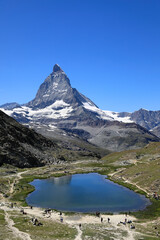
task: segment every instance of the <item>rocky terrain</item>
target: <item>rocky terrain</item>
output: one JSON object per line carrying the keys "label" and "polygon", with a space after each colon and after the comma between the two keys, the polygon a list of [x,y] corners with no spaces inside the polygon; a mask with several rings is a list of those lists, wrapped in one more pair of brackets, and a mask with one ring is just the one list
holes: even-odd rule
{"label": "rocky terrain", "polygon": [[8,116],[0,110],[0,137],[1,135],[0,142],[0,165],[4,164],[8,164],[23,168],[28,167],[42,166],[46,164],[54,164],[61,161],[71,160],[80,159],[78,158],[85,159],[90,158],[97,159],[104,155],[103,151],[89,144],[81,144],[81,142],[68,143],[55,140],[51,140],[46,138],[40,134],[39,134],[33,130],[26,127],[20,124],[12,118]]}
{"label": "rocky terrain", "polygon": [[0,166],[4,163],[10,164],[15,166],[22,167],[41,166],[45,164],[45,162],[49,160],[54,162],[56,160],[48,153],[47,155],[47,151],[50,149],[54,149],[57,147],[56,144],[37,133],[33,130],[31,130],[23,126],[10,117],[5,114],[1,111],[0,112],[0,136],[1,134],[0,143]]}
{"label": "rocky terrain", "polygon": [[125,113],[119,113],[118,116],[124,118],[128,117],[128,119],[136,123],[150,131],[159,137],[160,137],[160,111],[151,111],[144,109],[141,108],[141,109],[132,113],[128,113],[124,112]]}
{"label": "rocky terrain", "polygon": [[134,122],[135,117],[127,113],[116,113],[108,111],[103,111],[96,106],[93,102],[75,89],[71,87],[70,80],[61,68],[56,64],[53,68],[53,72],[49,75],[41,85],[34,99],[28,103],[20,106],[16,103],[3,105],[1,108],[5,113],[11,116],[21,123],[36,130],[38,132],[47,137],[59,139],[68,141],[78,139],[89,142],[99,147],[113,151],[121,151],[127,149],[133,149],[141,147],[151,141],[159,141],[159,138],[150,132],[145,128],[141,127]]}

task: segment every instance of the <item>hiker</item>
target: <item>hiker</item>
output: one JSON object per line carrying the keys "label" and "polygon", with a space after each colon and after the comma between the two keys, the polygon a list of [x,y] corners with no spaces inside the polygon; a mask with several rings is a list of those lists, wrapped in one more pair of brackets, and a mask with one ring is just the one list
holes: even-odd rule
{"label": "hiker", "polygon": [[63,217],[60,218],[61,223],[63,223]]}
{"label": "hiker", "polygon": [[35,219],[34,216],[31,220],[34,225],[34,223]]}
{"label": "hiker", "polygon": [[130,229],[135,229],[135,226],[131,224],[130,227]]}
{"label": "hiker", "polygon": [[124,222],[120,221],[121,224],[126,225],[126,222]]}
{"label": "hiker", "polygon": [[30,205],[30,209],[33,209],[32,205],[31,207]]}
{"label": "hiker", "polygon": [[40,222],[38,222],[37,226],[41,226],[44,225]]}
{"label": "hiker", "polygon": [[103,222],[103,218],[101,216],[101,224]]}
{"label": "hiker", "polygon": [[133,222],[130,220],[129,219],[127,223],[130,224]]}
{"label": "hiker", "polygon": [[79,224],[79,228],[81,228],[81,224]]}
{"label": "hiker", "polygon": [[34,220],[34,225],[37,225],[38,223],[38,219],[36,217]]}
{"label": "hiker", "polygon": [[20,212],[24,214],[24,209],[21,209]]}
{"label": "hiker", "polygon": [[100,212],[96,212],[96,216],[99,217],[100,217]]}
{"label": "hiker", "polygon": [[110,218],[108,218],[108,224],[110,222]]}

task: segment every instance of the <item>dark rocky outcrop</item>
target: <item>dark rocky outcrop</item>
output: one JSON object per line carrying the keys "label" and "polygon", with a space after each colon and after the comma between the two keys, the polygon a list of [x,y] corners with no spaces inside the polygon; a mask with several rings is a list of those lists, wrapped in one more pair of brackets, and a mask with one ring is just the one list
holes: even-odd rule
{"label": "dark rocky outcrop", "polygon": [[56,160],[49,154],[46,152],[52,149],[52,151],[57,147],[56,144],[37,133],[35,131],[25,127],[17,122],[12,118],[8,116],[0,110],[0,166],[4,163],[13,165],[19,167],[29,167],[42,166],[49,160],[53,162]]}

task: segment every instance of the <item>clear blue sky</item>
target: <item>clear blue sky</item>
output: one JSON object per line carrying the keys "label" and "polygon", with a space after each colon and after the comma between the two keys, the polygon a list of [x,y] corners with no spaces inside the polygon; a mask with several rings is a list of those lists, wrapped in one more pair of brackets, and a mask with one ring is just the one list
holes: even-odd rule
{"label": "clear blue sky", "polygon": [[132,111],[137,110],[142,107],[151,110],[160,110],[160,0],[0,0],[0,104],[11,102],[25,103],[33,99],[40,85],[51,72],[54,64],[58,63],[66,73],[70,79],[72,86],[91,99],[102,109],[116,111]]}

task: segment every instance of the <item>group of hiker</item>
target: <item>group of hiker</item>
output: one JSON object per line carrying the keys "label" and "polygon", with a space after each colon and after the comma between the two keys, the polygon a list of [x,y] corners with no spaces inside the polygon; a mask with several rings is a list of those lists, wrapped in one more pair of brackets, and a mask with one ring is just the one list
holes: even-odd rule
{"label": "group of hiker", "polygon": [[[100,221],[101,219],[101,224],[103,221],[103,217],[101,217]],[[106,219],[108,220],[108,223],[110,223],[110,218]]]}
{"label": "group of hiker", "polygon": [[[96,215],[98,218],[99,216],[102,224],[103,220],[103,217],[100,217],[101,216],[100,212],[96,212]],[[106,219],[108,220],[108,223],[110,223],[110,218]]]}
{"label": "group of hiker", "polygon": [[[131,224],[130,227],[130,229],[135,229],[135,226],[133,225],[131,220],[127,220],[127,218],[125,218],[124,222],[122,221],[120,221],[117,225],[121,224],[126,225],[127,224]],[[96,216],[99,217],[100,217],[101,224],[102,222],[103,224],[103,219],[104,221],[103,216],[102,218],[100,212],[96,212]],[[109,224],[110,222],[110,218],[108,216],[107,220]],[[127,217],[127,212],[126,215]]]}
{"label": "group of hiker", "polygon": [[[42,226],[43,224],[42,223],[38,221],[38,219],[33,217],[31,220],[31,222],[32,222],[34,226]],[[23,210],[25,209],[21,209],[20,212],[23,214],[27,215],[27,213]],[[33,209],[32,205],[30,208]]]}
{"label": "group of hiker", "polygon": [[[52,210],[49,208],[50,209],[45,209],[43,215],[46,215],[47,214],[49,218],[51,215]],[[60,222],[63,223],[63,218],[61,210],[59,213],[60,217]]]}
{"label": "group of hiker", "polygon": [[49,214],[48,215],[49,218],[51,215],[52,210],[49,208],[47,209],[45,209],[43,215]]}
{"label": "group of hiker", "polygon": [[21,209],[20,211],[22,214],[27,215],[27,213],[23,210],[25,209]]}
{"label": "group of hiker", "polygon": [[[127,218],[125,218],[124,222],[122,221],[120,221],[117,225],[121,224],[126,225],[126,224],[130,224],[130,229],[135,229],[135,226],[133,225],[131,220],[127,220]],[[32,225],[39,226],[44,225],[40,222],[39,222],[37,218],[33,218],[32,217],[31,222],[34,224]],[[45,209],[43,214],[47,214],[47,215],[51,216],[51,211],[53,211],[49,208],[50,209]],[[101,223],[103,223],[104,220],[100,213],[101,212],[96,212],[96,216],[100,218]],[[63,223],[63,218],[61,210],[59,213],[60,217],[60,222]],[[28,213],[24,212],[24,209],[22,209],[19,211],[23,213],[21,214],[26,214]],[[109,223],[110,223],[110,219],[108,216],[107,221]],[[79,228],[81,228],[82,224],[81,226],[81,222],[79,225]],[[32,205],[30,208],[33,209]],[[126,215],[127,217],[127,214]]]}
{"label": "group of hiker", "polygon": [[37,218],[32,218],[31,221],[33,224],[33,225],[37,226],[41,226],[44,225],[40,222],[39,222]]}

